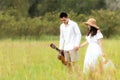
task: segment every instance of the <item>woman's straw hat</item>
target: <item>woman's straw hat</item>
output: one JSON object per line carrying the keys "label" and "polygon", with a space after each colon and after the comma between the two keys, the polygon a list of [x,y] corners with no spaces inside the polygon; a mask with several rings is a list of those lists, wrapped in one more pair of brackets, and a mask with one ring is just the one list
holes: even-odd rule
{"label": "woman's straw hat", "polygon": [[98,29],[99,29],[99,28],[96,23],[96,20],[94,18],[90,18],[90,20],[89,18],[87,22],[84,23],[87,25],[89,25]]}

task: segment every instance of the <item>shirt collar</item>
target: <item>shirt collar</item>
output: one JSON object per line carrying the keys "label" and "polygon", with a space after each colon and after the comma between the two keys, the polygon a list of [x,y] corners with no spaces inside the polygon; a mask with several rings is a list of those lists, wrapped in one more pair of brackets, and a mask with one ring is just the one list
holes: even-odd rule
{"label": "shirt collar", "polygon": [[69,20],[71,19],[68,19],[68,23],[69,25],[71,21]]}

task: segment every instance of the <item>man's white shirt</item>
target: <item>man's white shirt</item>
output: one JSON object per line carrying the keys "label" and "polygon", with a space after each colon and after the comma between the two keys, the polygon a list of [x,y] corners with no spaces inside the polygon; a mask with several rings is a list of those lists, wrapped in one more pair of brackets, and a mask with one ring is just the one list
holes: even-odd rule
{"label": "man's white shirt", "polygon": [[81,33],[77,23],[69,19],[68,24],[66,24],[62,23],[60,26],[60,38],[59,49],[66,50],[73,50],[73,48],[79,46],[81,38]]}

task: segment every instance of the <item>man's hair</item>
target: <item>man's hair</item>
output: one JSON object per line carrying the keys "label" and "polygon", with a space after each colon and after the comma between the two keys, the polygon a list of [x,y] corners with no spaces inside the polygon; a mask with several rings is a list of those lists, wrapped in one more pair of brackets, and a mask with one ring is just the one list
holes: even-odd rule
{"label": "man's hair", "polygon": [[61,18],[65,17],[66,19],[68,17],[67,13],[63,12],[61,12],[59,16]]}

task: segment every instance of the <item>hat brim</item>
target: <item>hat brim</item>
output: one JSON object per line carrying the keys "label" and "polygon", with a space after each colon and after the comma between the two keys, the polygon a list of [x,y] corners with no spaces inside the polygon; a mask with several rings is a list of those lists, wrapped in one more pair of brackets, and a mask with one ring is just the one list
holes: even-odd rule
{"label": "hat brim", "polygon": [[90,22],[84,22],[85,25],[89,25],[98,29],[100,28],[97,26],[97,25],[89,23]]}

